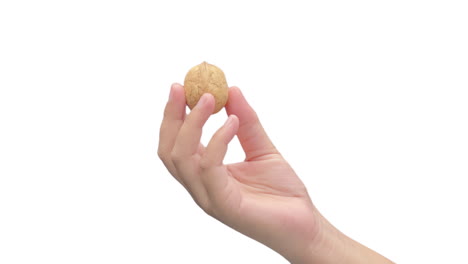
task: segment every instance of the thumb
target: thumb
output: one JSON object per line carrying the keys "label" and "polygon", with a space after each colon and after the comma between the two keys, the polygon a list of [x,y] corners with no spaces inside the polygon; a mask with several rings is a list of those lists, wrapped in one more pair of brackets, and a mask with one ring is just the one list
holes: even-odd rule
{"label": "thumb", "polygon": [[239,129],[237,135],[239,140],[246,155],[246,161],[250,161],[260,159],[266,155],[275,154],[279,154],[275,147],[267,135],[261,124],[257,115],[253,109],[248,103],[238,87],[231,87],[229,90],[229,94],[228,101],[226,105],[226,111],[228,115],[234,115],[238,117],[239,121]]}

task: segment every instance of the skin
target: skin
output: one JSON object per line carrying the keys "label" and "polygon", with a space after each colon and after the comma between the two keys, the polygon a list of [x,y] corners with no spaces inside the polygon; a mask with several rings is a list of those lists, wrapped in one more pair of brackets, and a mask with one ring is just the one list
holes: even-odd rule
{"label": "skin", "polygon": [[[276,251],[292,263],[392,263],[391,261],[344,235],[329,223],[314,206],[304,185],[291,167],[274,146],[268,137],[252,107],[246,101],[239,88],[233,87],[229,89],[229,98],[225,108],[229,117],[226,122],[213,136],[207,146],[203,146],[200,142],[203,127],[215,108],[215,100],[211,94],[204,94],[198,103],[187,116],[186,111],[186,103],[183,87],[179,84],[172,84],[170,96],[164,112],[164,118],[161,125],[158,155],[174,178],[184,186],[196,202],[206,213],[230,227],[254,239]],[[246,155],[244,162],[232,164],[222,164],[227,150],[228,144],[236,134]]]}

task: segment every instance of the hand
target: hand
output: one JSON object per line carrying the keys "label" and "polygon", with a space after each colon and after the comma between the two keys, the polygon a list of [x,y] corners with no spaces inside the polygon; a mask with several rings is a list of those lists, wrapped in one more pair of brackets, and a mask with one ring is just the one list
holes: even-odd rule
{"label": "hand", "polygon": [[[208,214],[236,230],[270,247],[292,262],[303,263],[307,260],[320,260],[325,263],[325,256],[332,255],[332,251],[343,248],[343,235],[336,230],[321,216],[312,203],[304,185],[267,136],[255,112],[246,101],[239,88],[233,87],[229,89],[229,97],[226,107],[228,118],[226,122],[214,135],[206,147],[200,143],[202,128],[214,109],[214,97],[205,93],[191,112],[186,116],[185,111],[186,105],[183,87],[174,83],[165,111],[164,118],[161,127],[158,154],[169,171],[189,192],[197,204]],[[223,161],[229,143],[236,134],[247,157],[243,162],[225,165]],[[336,262],[336,255],[332,259]]]}

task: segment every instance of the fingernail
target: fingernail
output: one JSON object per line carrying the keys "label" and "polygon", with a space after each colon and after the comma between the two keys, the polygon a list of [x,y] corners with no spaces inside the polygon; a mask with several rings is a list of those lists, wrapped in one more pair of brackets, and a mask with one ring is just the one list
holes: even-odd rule
{"label": "fingernail", "polygon": [[207,94],[203,94],[199,100],[200,101],[196,104],[199,105],[204,105],[207,101],[209,95]]}

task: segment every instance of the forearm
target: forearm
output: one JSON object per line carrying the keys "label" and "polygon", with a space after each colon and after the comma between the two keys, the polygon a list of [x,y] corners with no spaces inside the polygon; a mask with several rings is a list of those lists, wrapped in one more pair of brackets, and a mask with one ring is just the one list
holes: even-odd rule
{"label": "forearm", "polygon": [[372,264],[370,263],[381,264],[390,264],[395,263],[376,252],[365,246],[355,241],[348,237],[349,242],[347,244],[346,257],[346,261],[342,263],[367,263]]}
{"label": "forearm", "polygon": [[290,256],[286,258],[293,264],[341,264],[363,264],[367,263],[378,264],[392,264],[393,262],[376,252],[372,250],[352,239],[342,233],[321,216],[321,221],[320,232],[317,237],[313,239],[308,247],[307,252],[305,252],[299,256]]}

